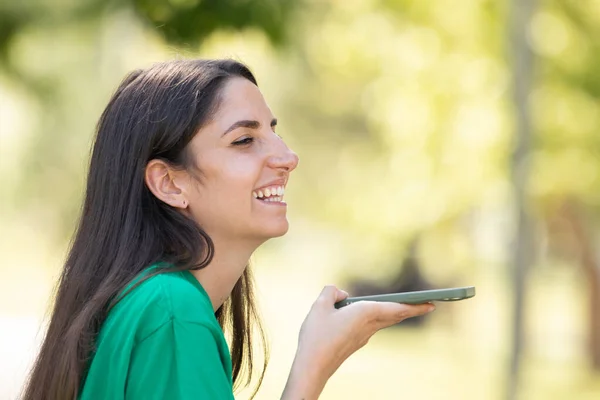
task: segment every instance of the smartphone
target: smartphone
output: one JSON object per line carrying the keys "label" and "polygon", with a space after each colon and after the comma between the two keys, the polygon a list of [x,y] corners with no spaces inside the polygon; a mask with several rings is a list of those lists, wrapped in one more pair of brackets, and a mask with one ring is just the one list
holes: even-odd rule
{"label": "smartphone", "polygon": [[475,286],[450,288],[430,290],[407,292],[396,293],[355,297],[349,297],[335,304],[335,308],[340,308],[352,303],[363,301],[392,302],[408,304],[420,304],[435,301],[456,301],[470,298],[475,296]]}

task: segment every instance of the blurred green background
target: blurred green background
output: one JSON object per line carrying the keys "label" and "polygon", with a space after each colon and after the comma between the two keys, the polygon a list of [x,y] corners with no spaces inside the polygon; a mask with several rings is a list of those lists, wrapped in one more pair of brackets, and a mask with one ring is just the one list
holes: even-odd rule
{"label": "blurred green background", "polygon": [[291,229],[285,237],[268,242],[253,258],[261,305],[270,339],[272,358],[258,400],[279,398],[294,355],[298,329],[311,304],[325,284],[334,283],[354,294],[451,286],[477,285],[477,297],[463,302],[443,304],[429,317],[382,331],[342,366],[326,386],[322,399],[600,399],[600,37],[600,0],[429,1],[407,0],[162,0],[28,0],[19,2],[0,0],[0,249],[0,399],[15,399],[42,336],[45,313],[77,218],[95,123],[114,89],[129,70],[163,60],[186,57],[232,57],[249,64],[279,122],[278,132],[302,159],[286,191]]}

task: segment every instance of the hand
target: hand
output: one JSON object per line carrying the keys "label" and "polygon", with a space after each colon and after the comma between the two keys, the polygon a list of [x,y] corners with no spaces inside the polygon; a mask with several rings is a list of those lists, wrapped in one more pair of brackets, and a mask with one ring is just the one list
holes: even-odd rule
{"label": "hand", "polygon": [[410,305],[384,302],[363,301],[351,304],[336,310],[333,304],[346,298],[349,295],[333,286],[326,286],[314,303],[300,330],[298,349],[283,398],[296,399],[316,399],[323,389],[327,381],[345,360],[356,351],[364,346],[377,331],[398,323],[408,318],[423,315],[434,310],[433,304]]}

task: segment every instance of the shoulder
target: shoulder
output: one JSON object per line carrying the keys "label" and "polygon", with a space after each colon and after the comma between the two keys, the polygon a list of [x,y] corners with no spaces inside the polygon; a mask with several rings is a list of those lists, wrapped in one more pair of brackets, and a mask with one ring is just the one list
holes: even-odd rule
{"label": "shoulder", "polygon": [[124,295],[110,312],[107,321],[107,325],[126,325],[130,328],[135,328],[138,341],[171,321],[175,321],[179,323],[190,323],[202,325],[210,329],[218,326],[210,301],[206,293],[192,275],[186,272],[164,272],[147,278],[142,278],[141,282],[133,285],[131,290],[124,290]]}
{"label": "shoulder", "polygon": [[167,309],[172,318],[181,322],[206,323],[216,322],[212,305],[208,296],[198,281],[187,271],[185,272],[165,272],[152,277],[140,285],[140,289],[147,292],[159,294],[160,300]]}

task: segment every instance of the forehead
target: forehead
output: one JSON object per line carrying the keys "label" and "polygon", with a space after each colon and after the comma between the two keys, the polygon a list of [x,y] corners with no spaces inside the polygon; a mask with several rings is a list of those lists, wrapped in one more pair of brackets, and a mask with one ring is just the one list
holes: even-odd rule
{"label": "forehead", "polygon": [[244,78],[237,77],[228,80],[223,89],[220,96],[219,105],[214,118],[215,122],[221,122],[225,124],[230,124],[241,119],[249,119],[260,120],[265,118],[271,120],[272,114],[262,94],[256,85]]}

